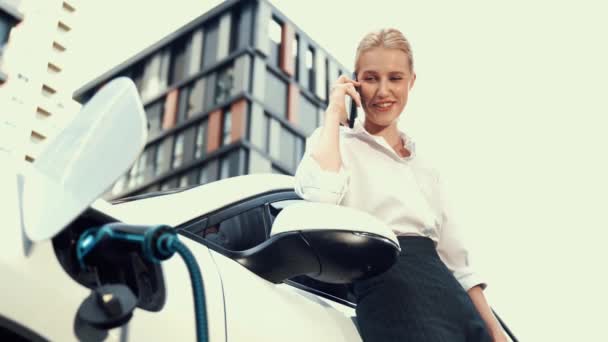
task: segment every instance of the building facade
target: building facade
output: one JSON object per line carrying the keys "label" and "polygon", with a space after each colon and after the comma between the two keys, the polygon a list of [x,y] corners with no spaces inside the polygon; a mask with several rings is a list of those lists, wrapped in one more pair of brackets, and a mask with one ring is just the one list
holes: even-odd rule
{"label": "building facade", "polygon": [[306,137],[322,122],[322,116],[327,104],[329,86],[342,73],[349,73],[346,69],[278,10],[265,0],[233,0],[224,2],[137,55],[80,88],[73,97],[83,104],[104,84],[111,79],[120,76],[130,77],[136,84],[143,102],[148,120],[149,137],[145,149],[130,171],[121,178],[107,194],[105,198],[117,198],[195,185],[244,174],[273,172],[293,175],[304,150]]}
{"label": "building facade", "polygon": [[72,90],[65,76],[65,57],[69,48],[75,20],[77,0],[0,0],[0,106],[2,110],[0,114],[0,153],[8,154],[15,158],[33,161],[44,148],[46,144],[78,111],[80,105],[71,98]]}

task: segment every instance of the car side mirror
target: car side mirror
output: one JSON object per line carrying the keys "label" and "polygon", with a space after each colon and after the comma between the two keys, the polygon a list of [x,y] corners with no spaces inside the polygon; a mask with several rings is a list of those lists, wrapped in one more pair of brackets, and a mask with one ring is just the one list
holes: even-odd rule
{"label": "car side mirror", "polygon": [[371,277],[387,271],[395,262],[400,252],[400,246],[394,233],[378,219],[367,213],[351,208],[329,204],[307,202],[290,205],[281,211],[273,223],[270,238],[263,243],[246,251],[231,253],[230,257],[260,276],[276,284],[299,275],[307,275],[315,279],[329,283],[343,284]]}

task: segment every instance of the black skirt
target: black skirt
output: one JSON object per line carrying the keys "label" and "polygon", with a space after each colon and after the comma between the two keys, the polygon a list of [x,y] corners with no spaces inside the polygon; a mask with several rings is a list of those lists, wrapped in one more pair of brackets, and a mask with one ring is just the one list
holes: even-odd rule
{"label": "black skirt", "polygon": [[453,342],[492,341],[484,323],[466,292],[438,256],[433,240],[423,237],[398,237],[402,250],[394,267],[381,275],[353,283],[353,289],[357,302],[356,314],[361,336],[365,342],[425,342]]}

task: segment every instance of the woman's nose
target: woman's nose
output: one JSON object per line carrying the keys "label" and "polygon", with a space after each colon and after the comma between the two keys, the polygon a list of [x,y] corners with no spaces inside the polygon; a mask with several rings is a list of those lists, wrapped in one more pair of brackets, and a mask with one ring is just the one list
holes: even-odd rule
{"label": "woman's nose", "polygon": [[377,96],[380,97],[386,97],[388,96],[390,92],[389,89],[389,85],[387,81],[385,80],[381,80],[378,85]]}

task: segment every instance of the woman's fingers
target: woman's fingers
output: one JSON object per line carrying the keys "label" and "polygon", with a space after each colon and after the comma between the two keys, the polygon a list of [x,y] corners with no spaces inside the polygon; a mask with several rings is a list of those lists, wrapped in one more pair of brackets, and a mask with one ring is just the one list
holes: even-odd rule
{"label": "woman's fingers", "polygon": [[[357,103],[358,107],[361,107],[361,98],[359,93],[356,88],[358,85],[360,83],[352,80],[345,81],[342,77],[347,77],[342,75],[339,80],[343,82],[343,83],[338,82],[332,87],[331,91],[332,93],[338,91],[342,92],[342,94],[348,94]],[[341,98],[344,95],[340,95]]]}
{"label": "woman's fingers", "polygon": [[337,79],[336,84],[343,84],[350,83],[358,87],[361,85],[360,82],[352,79],[346,75],[342,75]]}
{"label": "woman's fingers", "polygon": [[356,90],[354,85],[352,84],[348,84],[345,88],[345,92],[355,101],[358,107],[361,107],[361,98],[359,92]]}

